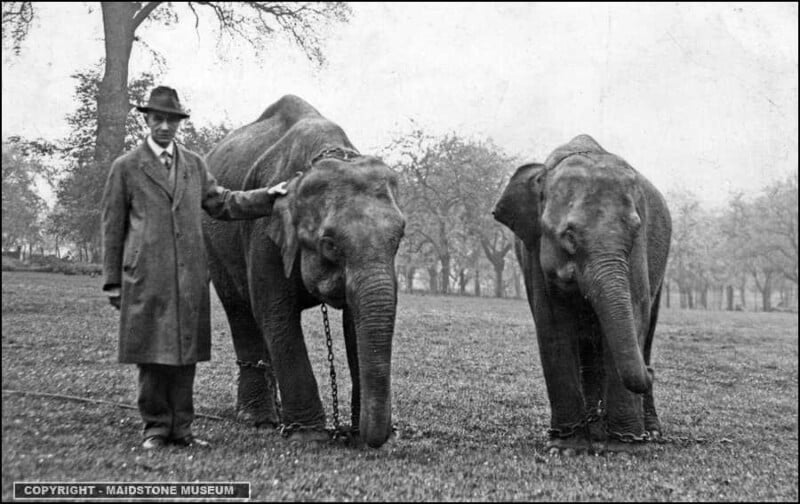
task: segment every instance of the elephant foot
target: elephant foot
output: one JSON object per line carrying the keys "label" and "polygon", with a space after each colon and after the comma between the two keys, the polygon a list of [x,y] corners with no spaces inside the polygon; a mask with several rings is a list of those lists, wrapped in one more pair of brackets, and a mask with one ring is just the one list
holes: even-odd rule
{"label": "elephant foot", "polygon": [[645,431],[652,436],[653,433],[657,433],[660,438],[662,429],[660,422],[657,417],[653,416],[649,416],[645,413]]}
{"label": "elephant foot", "polygon": [[585,436],[573,436],[568,438],[556,438],[549,440],[545,447],[548,454],[552,456],[557,455],[572,456],[584,454],[591,454],[593,451],[592,443]]}
{"label": "elephant foot", "polygon": [[275,409],[271,412],[262,408],[257,407],[252,409],[243,408],[237,410],[236,418],[238,422],[249,425],[261,428],[276,428],[281,424]]}
{"label": "elephant foot", "polygon": [[605,421],[601,419],[588,424],[589,436],[592,442],[604,441],[607,438]]}
{"label": "elephant foot", "polygon": [[280,429],[282,434],[290,443],[306,444],[328,443],[331,439],[331,434],[325,429],[321,427],[306,428],[302,427],[285,427],[285,426]]}
{"label": "elephant foot", "polygon": [[[352,448],[373,450],[376,448],[369,447],[360,435],[359,431],[357,429],[344,432],[335,432],[332,439],[339,442],[345,446]],[[381,447],[385,446],[399,439],[400,435],[395,427],[393,427],[387,439]]]}
{"label": "elephant foot", "polygon": [[612,453],[625,453],[632,454],[641,452],[646,449],[646,442],[626,442],[614,439],[609,439],[603,442],[593,443],[593,448],[597,454]]}
{"label": "elephant foot", "polygon": [[236,413],[237,421],[258,427],[276,427],[281,424],[276,389],[271,367],[263,362],[253,363],[238,361],[240,368],[238,380],[237,401]]}
{"label": "elephant foot", "polygon": [[651,440],[651,433],[645,432],[641,435],[635,435],[631,433],[625,433],[609,432],[607,439],[603,441],[594,443],[594,447],[597,453],[637,453],[646,450],[647,442]]}

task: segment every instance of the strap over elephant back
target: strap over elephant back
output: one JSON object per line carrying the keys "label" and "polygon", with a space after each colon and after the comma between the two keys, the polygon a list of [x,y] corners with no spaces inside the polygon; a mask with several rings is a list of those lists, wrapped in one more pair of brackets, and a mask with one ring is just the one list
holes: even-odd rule
{"label": "strap over elephant back", "polygon": [[310,159],[309,168],[322,159],[332,158],[347,162],[363,156],[356,150],[351,148],[337,146],[327,147]]}
{"label": "strap over elephant back", "polygon": [[547,171],[551,170],[558,166],[564,159],[573,155],[586,154],[608,154],[608,152],[604,149],[589,135],[583,134],[574,138],[569,142],[555,149],[545,161],[544,164]]}

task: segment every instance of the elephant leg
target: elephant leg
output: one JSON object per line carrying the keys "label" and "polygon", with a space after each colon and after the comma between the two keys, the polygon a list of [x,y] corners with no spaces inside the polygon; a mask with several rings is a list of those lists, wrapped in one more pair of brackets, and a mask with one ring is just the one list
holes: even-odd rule
{"label": "elephant leg", "polygon": [[603,387],[605,375],[603,367],[603,350],[601,336],[598,330],[593,330],[590,338],[581,342],[580,347],[581,378],[586,407],[586,411],[590,414],[589,429],[590,436],[592,441],[600,441],[605,440],[606,432],[604,419],[602,412],[604,406],[602,402],[603,394]]}
{"label": "elephant leg", "polygon": [[608,441],[603,448],[608,451],[631,451],[637,449],[637,445],[646,439],[645,434],[643,411],[643,394],[637,394],[630,391],[623,384],[613,362],[613,358],[606,344],[604,352],[606,381],[605,387],[606,421]]}
{"label": "elephant leg", "polygon": [[281,416],[285,434],[288,433],[289,439],[303,442],[329,439],[325,427],[325,415],[319,395],[318,387],[308,355],[301,326],[300,308],[284,298],[280,302],[271,303],[265,308],[263,325],[273,363],[281,398]]}
{"label": "elephant leg", "polygon": [[275,427],[280,424],[279,407],[274,373],[268,348],[253,317],[249,303],[235,295],[223,295],[221,299],[231,330],[239,371],[237,382],[237,393],[236,416],[239,421],[256,426],[263,425]]}
{"label": "elephant leg", "polygon": [[579,363],[579,341],[589,336],[583,326],[571,310],[561,311],[555,310],[548,313],[555,313],[554,317],[547,321],[547,315],[537,318],[545,323],[537,323],[537,335],[540,348],[540,353],[551,410],[551,427],[549,431],[550,441],[547,448],[567,452],[571,450],[583,451],[591,448],[589,432],[586,423],[586,411],[582,388]]}
{"label": "elephant leg", "polygon": [[[644,395],[644,418],[645,428],[651,438],[657,439],[661,437],[662,433],[662,428],[656,410],[654,402],[653,391],[655,380],[653,380],[653,385]],[[653,373],[651,365],[651,356],[652,344],[660,306],[661,289],[659,288],[652,305],[648,331],[643,348],[644,356],[644,361],[651,373]]]}
{"label": "elephant leg", "polygon": [[359,367],[355,326],[351,310],[346,307],[343,312],[343,329],[348,363],[352,384],[351,407],[351,427],[355,430],[359,428],[360,414],[360,386]]}

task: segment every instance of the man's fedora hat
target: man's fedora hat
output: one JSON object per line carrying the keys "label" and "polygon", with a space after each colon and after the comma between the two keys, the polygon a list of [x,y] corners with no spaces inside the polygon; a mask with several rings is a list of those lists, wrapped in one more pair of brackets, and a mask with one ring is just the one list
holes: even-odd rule
{"label": "man's fedora hat", "polygon": [[159,112],[188,119],[189,115],[181,106],[176,90],[166,86],[158,86],[152,90],[147,104],[143,106],[136,106],[137,110],[146,113],[150,111]]}

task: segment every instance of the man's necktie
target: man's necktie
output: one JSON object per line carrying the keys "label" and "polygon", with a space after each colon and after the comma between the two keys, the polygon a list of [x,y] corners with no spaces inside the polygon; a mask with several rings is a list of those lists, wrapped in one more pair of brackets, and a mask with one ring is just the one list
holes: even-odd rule
{"label": "man's necktie", "polygon": [[171,156],[167,151],[163,151],[161,155],[161,158],[162,162],[167,169],[168,171],[171,167]]}

